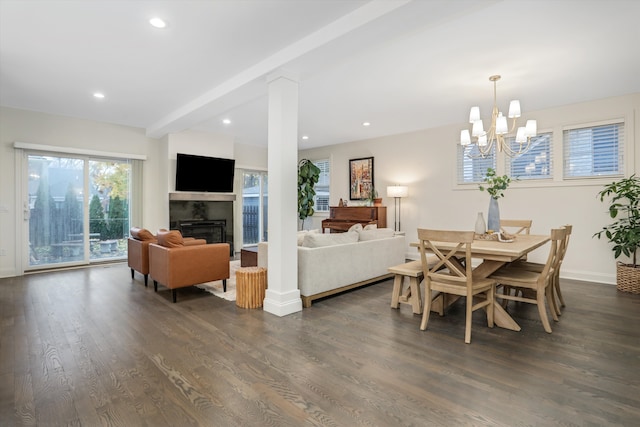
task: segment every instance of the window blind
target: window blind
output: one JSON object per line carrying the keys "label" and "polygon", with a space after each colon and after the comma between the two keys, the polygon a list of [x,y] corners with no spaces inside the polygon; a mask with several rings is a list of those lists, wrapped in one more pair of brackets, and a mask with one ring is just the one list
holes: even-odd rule
{"label": "window blind", "polygon": [[457,163],[457,184],[476,183],[482,182],[488,168],[496,169],[495,145],[486,157],[481,157],[480,153],[476,145],[464,147],[458,144]]}
{"label": "window blind", "polygon": [[607,176],[620,176],[624,174],[624,122],[596,126],[563,130],[564,178],[577,178]]}
{"label": "window blind", "polygon": [[[552,168],[553,164],[553,149],[553,136],[551,132],[539,134],[531,139],[531,143],[528,151],[522,154],[512,158],[507,155],[507,169],[511,177],[521,180],[536,179],[548,179],[552,178],[553,174]],[[510,137],[507,141],[514,150],[519,149],[519,144],[515,142],[515,137]]]}

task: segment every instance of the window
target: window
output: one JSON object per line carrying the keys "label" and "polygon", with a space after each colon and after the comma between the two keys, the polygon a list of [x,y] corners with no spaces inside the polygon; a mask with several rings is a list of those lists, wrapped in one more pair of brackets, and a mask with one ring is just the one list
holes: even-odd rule
{"label": "window", "polygon": [[262,241],[267,241],[268,209],[268,176],[266,172],[256,171],[243,171],[242,176],[243,183],[242,188],[242,224],[243,246],[250,246]]}
{"label": "window", "polygon": [[321,160],[313,161],[313,164],[319,168],[321,172],[320,173],[319,180],[314,188],[316,192],[314,210],[317,212],[329,212],[329,194],[330,172],[330,163],[328,159]]}
{"label": "window", "polygon": [[576,178],[610,176],[621,176],[624,172],[623,152],[624,128],[624,122],[614,123],[590,127],[567,129],[563,132],[564,178]]}
{"label": "window", "polygon": [[488,168],[496,168],[495,146],[492,148],[491,153],[484,157],[482,157],[476,145],[468,146],[466,148],[458,144],[458,169],[458,176],[457,178],[458,184],[473,183],[482,182]]}
{"label": "window", "polygon": [[[536,179],[548,179],[552,178],[552,147],[553,142],[552,133],[543,133],[531,138],[531,143],[528,151],[514,158],[507,156],[507,169],[511,177],[521,180]],[[519,149],[519,144],[515,142],[515,138],[512,137],[507,139],[511,147],[515,150]]]}

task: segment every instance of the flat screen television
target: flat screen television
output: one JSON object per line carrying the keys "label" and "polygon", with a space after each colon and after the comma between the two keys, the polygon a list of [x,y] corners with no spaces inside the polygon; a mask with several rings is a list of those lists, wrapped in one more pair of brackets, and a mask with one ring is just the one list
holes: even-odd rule
{"label": "flat screen television", "polygon": [[177,153],[176,176],[176,191],[211,192],[217,192],[226,193],[233,192],[233,187],[235,163],[234,159],[219,158]]}

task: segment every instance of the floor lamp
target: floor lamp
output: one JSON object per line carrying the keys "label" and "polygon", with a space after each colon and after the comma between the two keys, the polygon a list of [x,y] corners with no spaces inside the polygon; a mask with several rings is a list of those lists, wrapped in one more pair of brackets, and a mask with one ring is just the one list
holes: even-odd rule
{"label": "floor lamp", "polygon": [[401,202],[401,198],[408,196],[408,186],[395,185],[393,186],[387,186],[387,197],[393,197],[395,200],[395,218],[394,231],[398,232],[401,230],[400,221]]}

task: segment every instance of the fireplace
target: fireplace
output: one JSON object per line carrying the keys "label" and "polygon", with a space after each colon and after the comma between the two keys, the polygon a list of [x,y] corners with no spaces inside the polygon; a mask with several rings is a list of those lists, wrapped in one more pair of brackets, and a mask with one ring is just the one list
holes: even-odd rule
{"label": "fireplace", "polygon": [[180,230],[183,236],[204,239],[209,243],[218,243],[225,242],[230,244],[231,257],[234,253],[233,236],[233,206],[235,198],[233,194],[199,193],[176,192],[170,194],[169,210],[170,218],[170,228]]}

